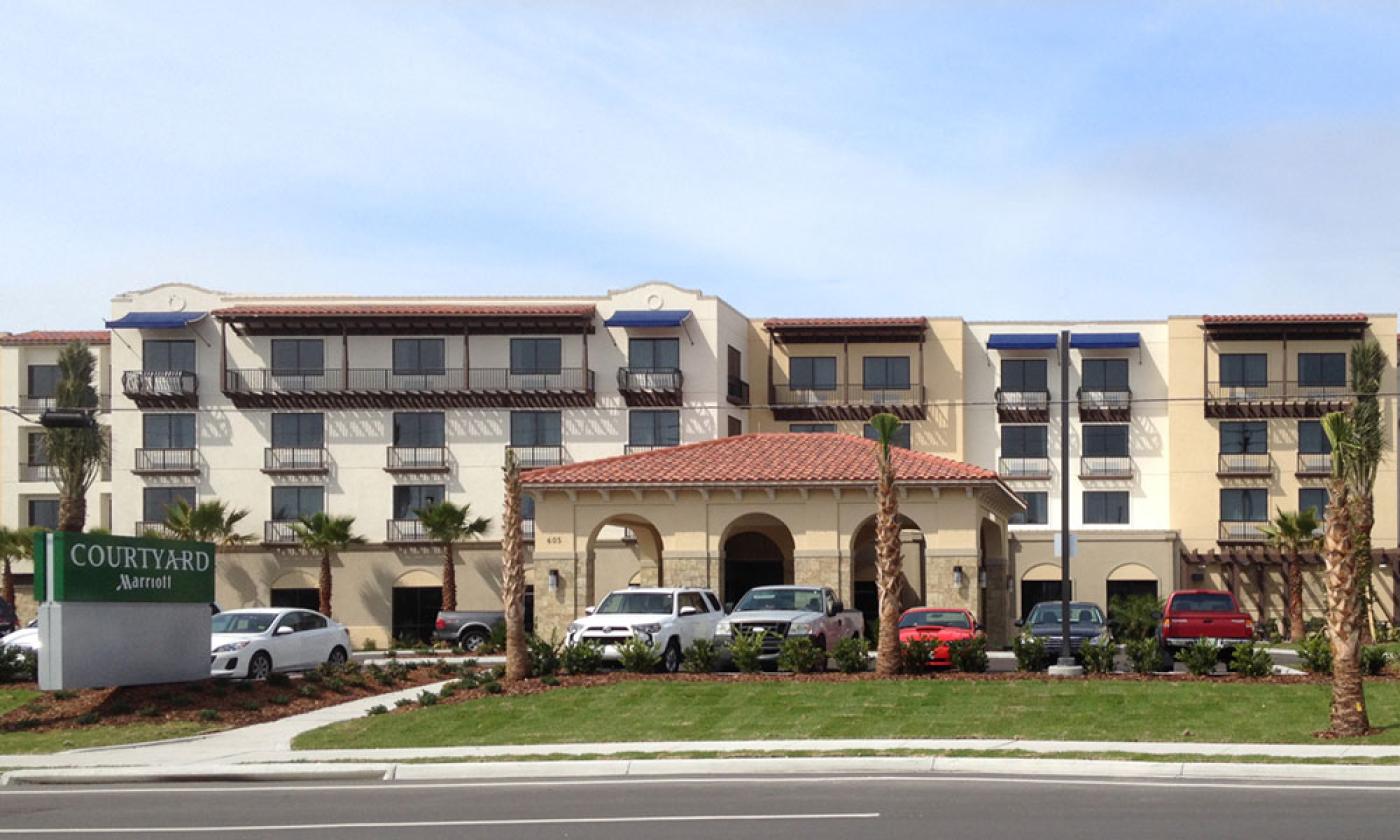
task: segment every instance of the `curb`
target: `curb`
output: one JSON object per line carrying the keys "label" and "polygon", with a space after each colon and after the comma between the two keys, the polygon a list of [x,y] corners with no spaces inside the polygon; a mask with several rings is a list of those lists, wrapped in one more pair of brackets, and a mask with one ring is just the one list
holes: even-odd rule
{"label": "curb", "polygon": [[0,786],[11,787],[22,785],[100,785],[118,783],[260,782],[285,781],[325,781],[380,780],[391,778],[391,765],[268,764],[264,765],[191,765],[180,767],[130,767],[15,770],[0,775]]}

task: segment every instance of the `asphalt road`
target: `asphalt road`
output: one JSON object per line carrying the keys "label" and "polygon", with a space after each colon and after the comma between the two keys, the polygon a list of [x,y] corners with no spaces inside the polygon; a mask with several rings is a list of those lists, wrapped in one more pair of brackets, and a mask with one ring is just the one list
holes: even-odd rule
{"label": "asphalt road", "polygon": [[718,778],[434,783],[356,783],[313,785],[223,785],[110,788],[21,788],[0,790],[0,837],[401,838],[481,837],[495,840],[733,838],[1005,838],[1045,840],[1265,837],[1274,840],[1394,836],[1394,805],[1400,786],[1080,780],[957,776],[841,776],[835,777]]}

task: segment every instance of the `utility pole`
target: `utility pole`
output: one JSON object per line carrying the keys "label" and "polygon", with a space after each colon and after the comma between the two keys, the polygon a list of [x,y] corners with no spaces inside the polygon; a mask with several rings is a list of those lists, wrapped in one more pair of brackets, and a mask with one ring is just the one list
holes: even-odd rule
{"label": "utility pole", "polygon": [[1076,664],[1071,647],[1070,592],[1071,581],[1070,570],[1072,541],[1070,531],[1069,382],[1069,354],[1070,332],[1062,329],[1058,344],[1058,356],[1060,368],[1060,477],[1061,526],[1059,534],[1061,562],[1061,649],[1057,663],[1051,670],[1051,675],[1066,676],[1081,676],[1084,670]]}

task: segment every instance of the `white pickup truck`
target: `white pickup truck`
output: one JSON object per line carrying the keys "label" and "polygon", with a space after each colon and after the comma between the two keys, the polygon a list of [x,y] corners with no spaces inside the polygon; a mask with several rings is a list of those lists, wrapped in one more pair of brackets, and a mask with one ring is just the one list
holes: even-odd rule
{"label": "white pickup truck", "polygon": [[635,636],[647,641],[660,652],[664,670],[673,674],[680,669],[685,648],[697,640],[712,640],[716,626],[725,615],[719,601],[711,590],[693,588],[629,588],[609,593],[597,606],[588,608],[586,616],[569,624],[565,643],[593,642],[602,649],[604,661],[619,660],[618,646]]}
{"label": "white pickup truck", "polygon": [[810,638],[817,648],[830,652],[843,639],[863,636],[864,619],[859,611],[846,609],[830,587],[788,585],[758,587],[748,591],[735,606],[728,618],[719,622],[715,635],[716,643],[725,647],[737,634],[763,631],[765,635],[761,660],[767,662],[776,660],[784,640],[793,637]]}

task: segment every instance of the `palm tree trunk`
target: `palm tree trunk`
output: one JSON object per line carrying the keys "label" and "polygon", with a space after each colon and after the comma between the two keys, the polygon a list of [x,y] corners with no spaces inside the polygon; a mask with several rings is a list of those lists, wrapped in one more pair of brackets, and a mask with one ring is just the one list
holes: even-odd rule
{"label": "palm tree trunk", "polygon": [[1298,551],[1291,551],[1285,563],[1286,600],[1286,612],[1289,628],[1289,639],[1294,642],[1301,642],[1305,637],[1305,621],[1304,617],[1302,571]]}
{"label": "palm tree trunk", "polygon": [[1360,642],[1363,646],[1374,642],[1374,622],[1371,608],[1372,600],[1372,581],[1371,534],[1374,524],[1374,501],[1370,493],[1357,493],[1352,496],[1354,535],[1353,553],[1356,557],[1357,583],[1356,587],[1357,609],[1360,615]]}
{"label": "palm tree trunk", "polygon": [[879,451],[879,474],[877,497],[876,538],[877,582],[880,621],[878,633],[876,671],[878,676],[887,677],[899,674],[901,663],[899,652],[898,628],[902,571],[899,541],[898,505],[895,493],[893,467],[887,452]]}
{"label": "palm tree trunk", "polygon": [[64,495],[60,500],[58,522],[58,530],[69,532],[83,532],[86,516],[86,500],[85,495],[72,496]]}
{"label": "palm tree trunk", "polygon": [[1325,523],[1327,602],[1327,617],[1333,661],[1332,694],[1329,733],[1339,737],[1365,736],[1370,730],[1360,663],[1360,602],[1357,596],[1357,559],[1352,538],[1352,503],[1345,480],[1333,479],[1329,484],[1329,495]]}
{"label": "palm tree trunk", "polygon": [[503,582],[502,589],[505,613],[506,633],[506,682],[521,681],[529,676],[530,669],[524,621],[524,598],[525,586],[520,474],[519,467],[513,455],[508,454],[505,472],[505,495],[503,516],[502,571]]}
{"label": "palm tree trunk", "polygon": [[442,587],[441,610],[446,611],[455,611],[457,607],[457,588],[455,572],[454,549],[452,542],[447,542],[445,546],[444,564],[442,574]]}
{"label": "palm tree trunk", "polygon": [[11,566],[11,559],[8,555],[3,558],[3,577],[0,581],[0,596],[13,608],[15,604],[14,584]]}
{"label": "palm tree trunk", "polygon": [[331,556],[329,551],[323,551],[321,557],[319,583],[319,593],[320,597],[319,610],[322,614],[328,617],[332,616],[332,577]]}

